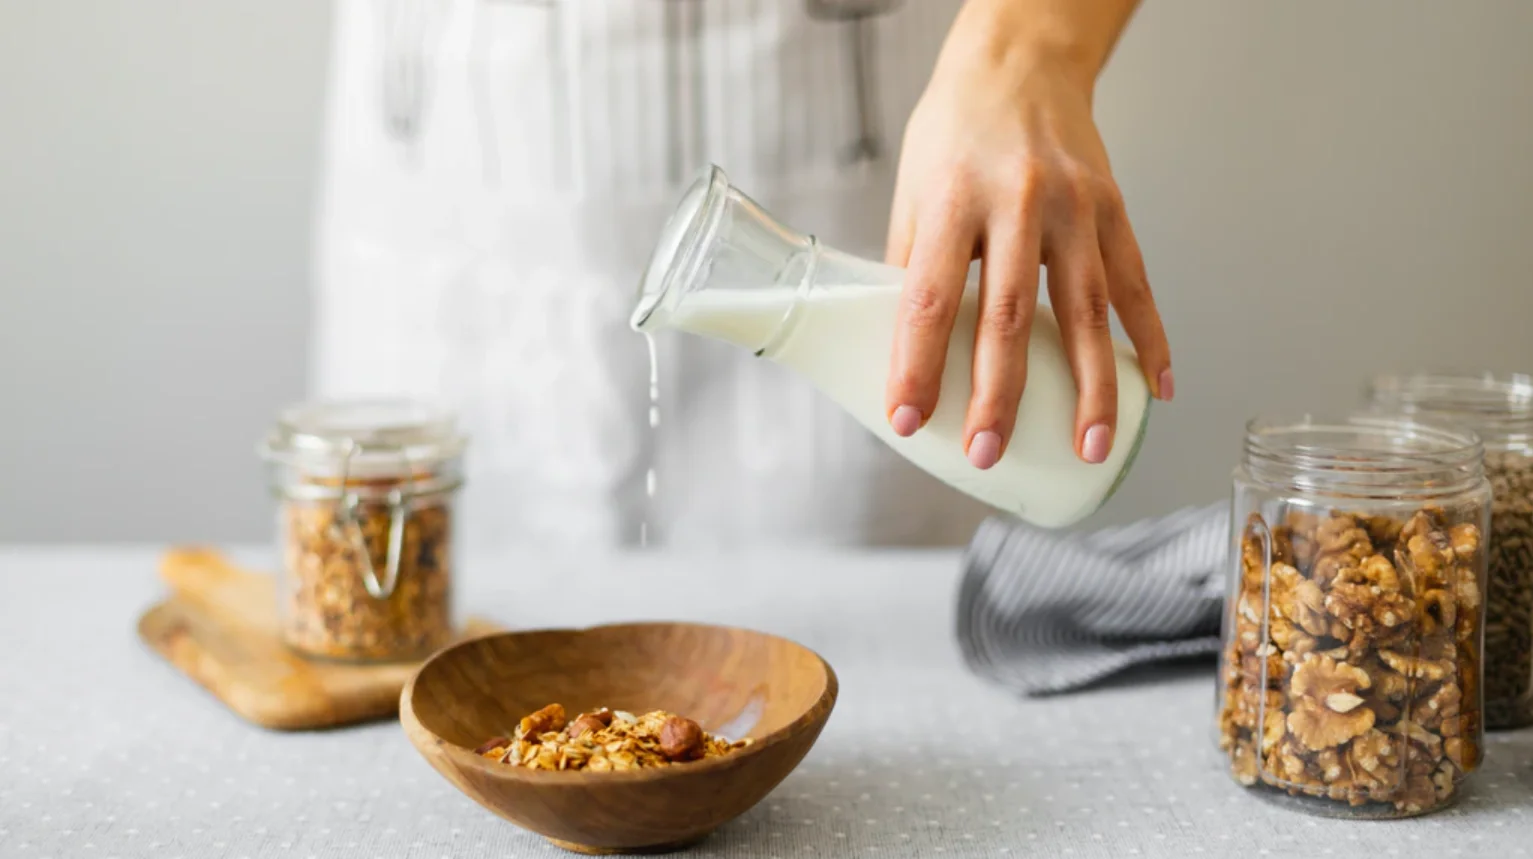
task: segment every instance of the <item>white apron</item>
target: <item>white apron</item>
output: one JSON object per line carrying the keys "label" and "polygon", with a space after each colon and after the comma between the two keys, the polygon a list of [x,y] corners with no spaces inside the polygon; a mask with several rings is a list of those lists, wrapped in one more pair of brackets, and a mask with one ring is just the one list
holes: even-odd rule
{"label": "white apron", "polygon": [[[660,337],[661,425],[649,428],[646,348],[626,324],[648,250],[683,187],[701,165],[712,161],[787,223],[853,253],[881,257],[899,136],[959,0],[907,0],[865,24],[876,84],[859,100],[852,25],[811,15],[807,0],[338,0],[318,232],[312,389],[316,395],[404,394],[442,398],[458,408],[472,437],[463,523],[470,543],[530,542],[583,545],[666,544],[957,544],[967,540],[985,510],[901,460],[801,379],[738,348],[674,334]],[[852,158],[862,116],[882,154]],[[645,490],[650,467],[657,477],[653,498]]]}

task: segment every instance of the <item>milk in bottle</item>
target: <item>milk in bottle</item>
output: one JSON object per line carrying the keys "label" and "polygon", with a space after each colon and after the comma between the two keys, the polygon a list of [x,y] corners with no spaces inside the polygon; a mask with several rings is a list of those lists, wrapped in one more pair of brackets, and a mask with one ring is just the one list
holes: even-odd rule
{"label": "milk in bottle", "polygon": [[799,372],[887,444],[921,468],[960,491],[1041,527],[1063,527],[1089,516],[1111,495],[1132,463],[1147,421],[1150,393],[1131,347],[1117,342],[1118,428],[1113,448],[1104,464],[1086,464],[1076,456],[1072,440],[1077,392],[1054,315],[1047,305],[1038,306],[1029,343],[1028,377],[1012,439],[999,463],[987,470],[976,469],[965,456],[962,431],[972,389],[970,376],[978,311],[978,285],[967,284],[950,341],[938,404],[929,422],[910,438],[896,436],[885,417],[884,394],[904,270],[843,254],[779,225],[714,167],[694,183],[667,224],[643,280],[631,323],[642,332],[671,328],[732,343]]}

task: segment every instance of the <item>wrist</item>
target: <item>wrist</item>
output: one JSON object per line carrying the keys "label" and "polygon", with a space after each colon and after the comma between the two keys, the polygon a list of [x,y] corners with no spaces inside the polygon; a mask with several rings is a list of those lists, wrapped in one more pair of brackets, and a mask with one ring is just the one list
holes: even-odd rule
{"label": "wrist", "polygon": [[985,76],[1016,84],[1041,77],[1067,81],[1090,98],[1117,32],[1105,33],[1101,22],[1083,18],[1075,4],[1096,2],[1110,5],[1121,0],[968,0],[960,11],[938,63],[938,69]]}

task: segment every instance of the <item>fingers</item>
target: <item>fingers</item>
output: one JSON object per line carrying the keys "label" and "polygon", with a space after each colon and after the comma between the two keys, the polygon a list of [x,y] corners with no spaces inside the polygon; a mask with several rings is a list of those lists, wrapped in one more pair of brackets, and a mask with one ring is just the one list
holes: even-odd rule
{"label": "fingers", "polygon": [[951,334],[978,235],[961,197],[953,194],[944,204],[928,208],[930,214],[917,223],[899,306],[886,391],[886,413],[894,431],[901,436],[913,435],[932,415],[936,407]]}
{"label": "fingers", "polygon": [[1074,433],[1076,452],[1081,459],[1092,464],[1104,462],[1110,452],[1116,427],[1117,407],[1116,367],[1109,320],[1110,295],[1094,217],[1082,217],[1058,230],[1048,260],[1048,286],[1051,302],[1061,328],[1063,343],[1079,393]]}
{"label": "fingers", "polygon": [[1174,396],[1174,381],[1171,369],[1170,347],[1149,284],[1141,252],[1129,221],[1121,206],[1102,218],[1100,243],[1111,303],[1128,337],[1135,347],[1141,367],[1153,396],[1169,402]]}
{"label": "fingers", "polygon": [[1017,412],[1026,381],[1028,341],[1036,305],[1039,274],[1040,220],[1033,205],[1016,215],[1002,219],[988,229],[982,264],[979,311],[972,371],[973,392],[968,408],[964,438],[966,453],[972,465],[983,470],[992,467],[1003,455],[1015,427]]}

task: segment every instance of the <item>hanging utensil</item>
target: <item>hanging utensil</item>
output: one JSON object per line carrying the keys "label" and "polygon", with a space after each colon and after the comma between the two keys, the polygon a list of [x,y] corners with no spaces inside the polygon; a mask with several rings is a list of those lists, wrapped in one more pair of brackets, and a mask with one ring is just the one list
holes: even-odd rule
{"label": "hanging utensil", "polygon": [[383,48],[380,75],[383,125],[385,132],[403,146],[411,158],[419,158],[418,144],[422,135],[432,82],[428,51],[435,34],[437,3],[432,0],[383,0],[381,41]]}
{"label": "hanging utensil", "polygon": [[811,18],[822,21],[835,21],[844,25],[851,68],[857,130],[856,137],[843,151],[841,162],[847,165],[876,161],[882,157],[884,148],[875,77],[875,29],[870,19],[891,13],[902,0],[806,0],[806,9]]}
{"label": "hanging utensil", "polygon": [[[663,5],[663,45],[667,100],[667,178],[673,185],[683,182],[701,161],[704,146],[703,93],[704,70],[702,52],[699,48],[703,26],[703,5],[697,0],[667,0]],[[689,64],[690,76],[683,67],[684,62]]]}
{"label": "hanging utensil", "polygon": [[[569,105],[568,68],[565,60],[564,21],[564,3],[560,0],[478,0],[481,6],[501,5],[530,7],[542,10],[546,14],[547,73],[552,140],[548,147],[555,188],[567,189],[572,177],[574,157]],[[485,184],[492,188],[499,187],[502,179],[502,166],[500,162],[501,132],[495,102],[497,81],[480,71],[492,49],[495,36],[476,9],[472,22],[470,40],[469,84],[473,98],[475,122],[479,132],[482,169]]]}

